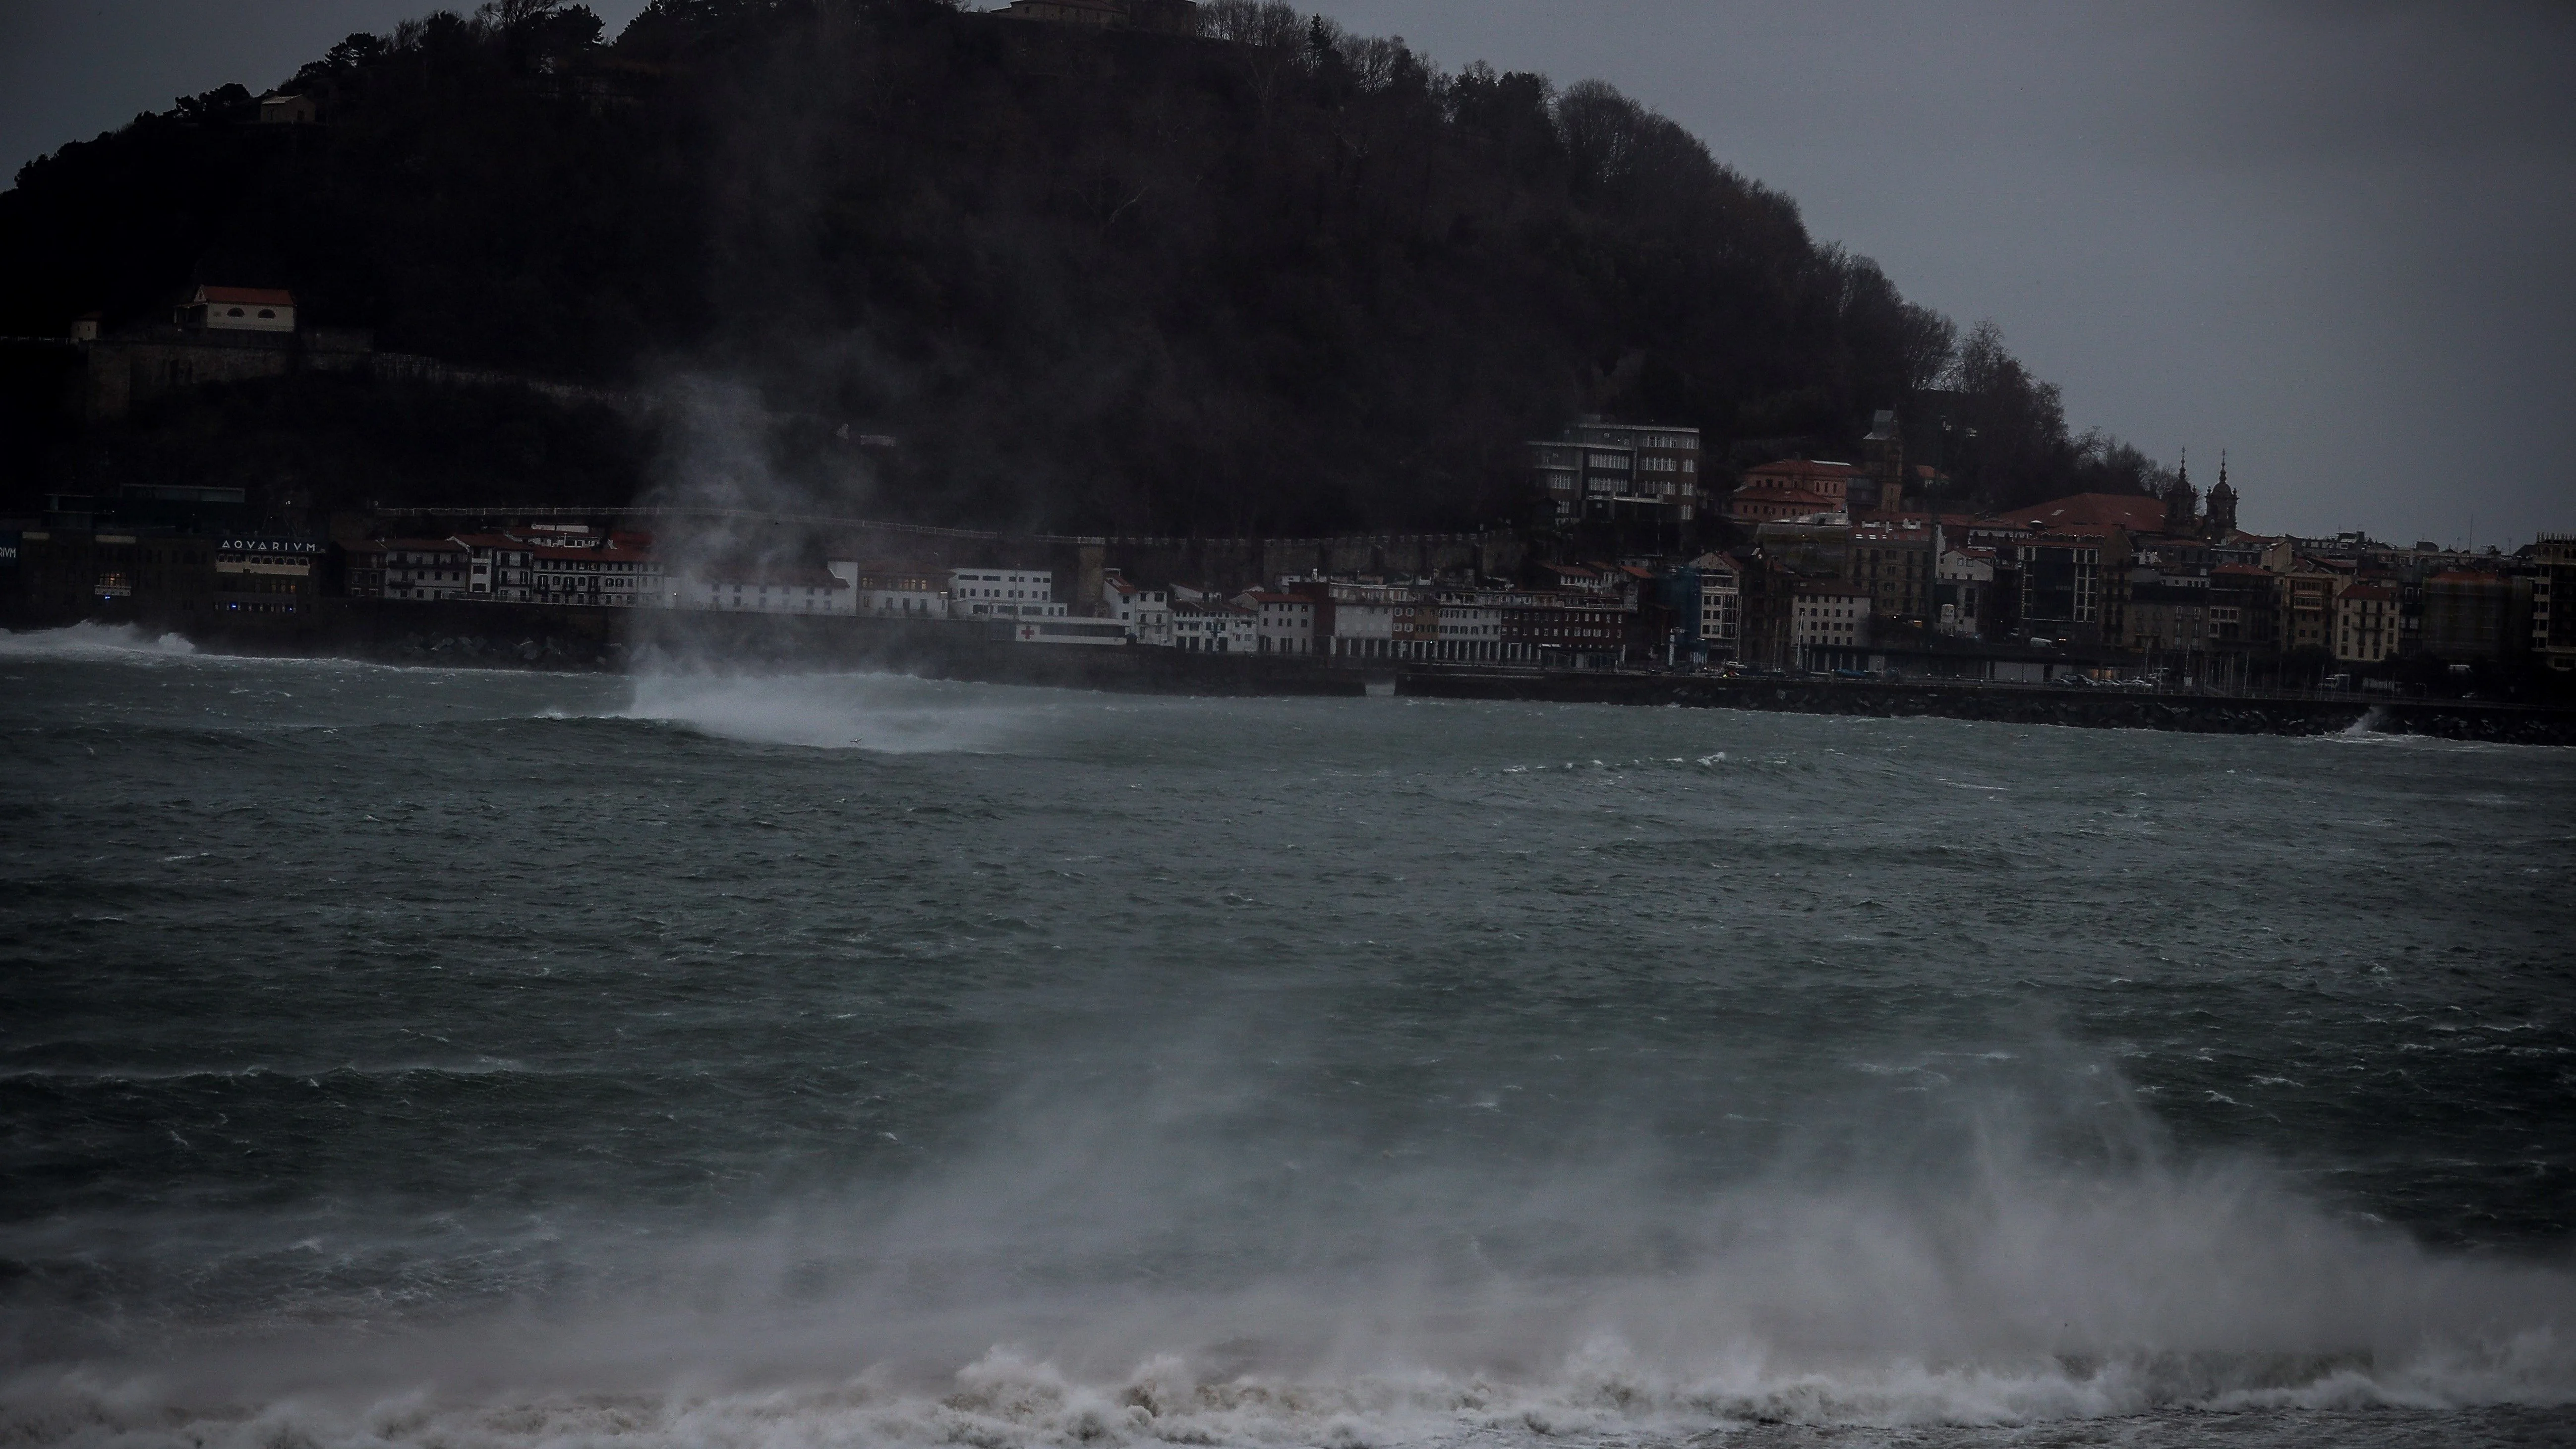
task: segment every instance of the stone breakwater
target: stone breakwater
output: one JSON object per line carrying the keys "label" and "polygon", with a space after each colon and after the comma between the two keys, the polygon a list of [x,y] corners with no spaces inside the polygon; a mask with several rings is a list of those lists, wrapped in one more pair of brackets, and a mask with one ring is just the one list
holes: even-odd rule
{"label": "stone breakwater", "polygon": [[1636,674],[1474,672],[1415,668],[1398,674],[1396,693],[1415,697],[1729,708],[1882,717],[1939,717],[2021,724],[2166,730],[2203,733],[2328,734],[2354,729],[2499,743],[2576,746],[2576,709],[2449,701],[2372,702],[2330,699],[2278,699],[2169,694],[2111,689],[1752,677],[1742,679]]}

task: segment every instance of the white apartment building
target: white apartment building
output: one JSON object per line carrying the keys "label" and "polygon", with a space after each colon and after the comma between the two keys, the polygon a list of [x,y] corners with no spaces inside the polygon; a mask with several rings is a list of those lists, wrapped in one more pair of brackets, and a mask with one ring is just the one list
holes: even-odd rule
{"label": "white apartment building", "polygon": [[1396,655],[1395,636],[1399,607],[1408,630],[1416,607],[1408,598],[1400,605],[1383,597],[1342,598],[1343,589],[1336,587],[1329,652],[1336,657],[1388,658]]}
{"label": "white apartment building", "polygon": [[1127,581],[1117,569],[1103,569],[1102,601],[1108,616],[1126,626],[1134,641],[1143,645],[1168,647],[1172,642],[1170,599],[1168,590],[1147,588]]}
{"label": "white apartment building", "polygon": [[390,599],[429,600],[464,598],[470,585],[471,553],[466,547],[448,539],[394,539],[384,545],[382,596]]}
{"label": "white apartment building", "polygon": [[1987,598],[1994,586],[1994,549],[1986,547],[1945,549],[1938,560],[1934,594],[1937,631],[1944,636],[1980,638]]}
{"label": "white apartment building", "polygon": [[475,599],[502,602],[527,602],[531,596],[533,559],[530,545],[524,540],[504,533],[455,535],[452,541],[467,548],[470,555],[468,596]]}
{"label": "white apartment building", "polygon": [[1499,608],[1471,603],[1455,603],[1444,600],[1439,607],[1437,658],[1450,661],[1496,661],[1502,658],[1502,613]]}
{"label": "white apartment building", "polygon": [[1798,584],[1793,601],[1792,642],[1800,668],[1823,669],[1848,666],[1869,643],[1872,591],[1864,586],[1835,582]]}
{"label": "white apartment building", "polygon": [[670,607],[673,602],[662,565],[645,549],[614,544],[562,547],[539,543],[529,546],[529,600],[545,604],[620,607]]}
{"label": "white apartment building", "polygon": [[1254,590],[1237,597],[1237,603],[1256,612],[1256,648],[1258,652],[1287,655],[1307,655],[1316,651],[1317,604],[1314,600],[1296,595]]}
{"label": "white apartment building", "polygon": [[765,565],[741,562],[710,567],[684,581],[677,594],[685,607],[721,610],[819,615],[847,615],[855,613],[852,585],[827,569],[791,564]]}
{"label": "white apartment building", "polygon": [[1172,647],[1187,651],[1256,653],[1259,636],[1259,615],[1252,610],[1202,597],[1193,601],[1173,601],[1169,606]]}
{"label": "white apartment building", "polygon": [[1737,564],[1724,554],[1712,553],[1693,561],[1699,577],[1699,605],[1698,634],[1706,659],[1720,662],[1737,661],[1740,657],[1742,622],[1741,572]]}
{"label": "white apartment building", "polygon": [[991,568],[953,569],[949,576],[949,606],[951,618],[968,619],[1066,616],[1067,606],[1054,600],[1051,571],[1012,570]]}

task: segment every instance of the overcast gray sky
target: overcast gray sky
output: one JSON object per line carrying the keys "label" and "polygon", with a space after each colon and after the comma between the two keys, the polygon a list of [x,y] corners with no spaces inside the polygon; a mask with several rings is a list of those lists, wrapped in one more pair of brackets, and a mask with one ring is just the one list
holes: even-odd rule
{"label": "overcast gray sky", "polygon": [[[2248,528],[2318,533],[2358,526],[2390,540],[2520,544],[2539,530],[2576,529],[2576,4],[2224,4],[1892,3],[1719,4],[1701,0],[1325,0],[1317,6],[1363,34],[1400,34],[1450,70],[1472,60],[1615,84],[1704,137],[1720,159],[1798,199],[1815,234],[1877,259],[1909,297],[1969,322],[1991,316],[2034,370],[2063,386],[2072,423],[2106,428],[2170,463],[2184,446],[2204,487],[2226,447]],[[272,85],[341,36],[433,8],[426,0],[0,0],[0,154],[23,159],[225,81]],[[594,2],[614,28],[641,0]]]}

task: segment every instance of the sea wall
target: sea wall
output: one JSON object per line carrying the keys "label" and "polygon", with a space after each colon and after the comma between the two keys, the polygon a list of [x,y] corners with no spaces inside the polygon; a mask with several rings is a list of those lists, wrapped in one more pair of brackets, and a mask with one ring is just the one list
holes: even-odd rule
{"label": "sea wall", "polygon": [[2327,734],[2354,728],[2503,743],[2576,746],[2576,710],[2473,702],[2237,698],[2109,689],[1907,682],[1623,674],[1488,672],[1416,668],[1399,673],[1395,692],[1415,697],[1691,706],[1883,717],[1917,716],[2082,727],[2151,729],[2206,733]]}
{"label": "sea wall", "polygon": [[[179,633],[211,652],[342,657],[415,665],[616,672],[645,667],[876,670],[969,681],[1148,693],[1250,696],[1363,695],[1371,682],[1412,697],[1707,707],[1886,717],[1923,716],[2012,723],[2216,733],[2325,734],[2354,728],[2501,743],[2576,746],[2576,709],[2468,701],[2248,698],[2106,689],[1833,679],[1460,669],[1455,667],[1332,667],[1320,660],[1129,647],[1023,644],[1010,640],[1007,625],[683,611],[597,609],[486,603],[323,599],[301,615],[160,617],[113,610],[93,617]],[[12,628],[71,622],[17,618]]]}
{"label": "sea wall", "polygon": [[1007,625],[696,611],[602,609],[457,601],[425,602],[325,598],[296,615],[162,617],[110,610],[93,617],[179,633],[208,652],[271,656],[348,658],[406,665],[613,672],[658,666],[684,669],[877,670],[970,681],[1131,692],[1212,695],[1358,695],[1366,692],[1363,676],[1312,660],[1119,646],[1024,644],[1009,639]]}

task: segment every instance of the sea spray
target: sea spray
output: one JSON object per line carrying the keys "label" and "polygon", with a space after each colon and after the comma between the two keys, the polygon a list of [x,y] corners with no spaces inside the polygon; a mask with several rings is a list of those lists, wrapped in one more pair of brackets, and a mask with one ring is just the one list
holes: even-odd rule
{"label": "sea spray", "polygon": [[[1914,720],[1816,732],[1794,716],[1474,704],[1133,699],[858,676],[678,675],[640,682],[239,662],[172,670],[121,657],[13,659],[1,706],[22,828],[0,834],[13,957],[0,1050],[0,1403],[22,1442],[149,1446],[947,1443],[1630,1443],[1823,1425],[1844,1442],[1961,1442],[1976,1427],[2112,1417],[2127,1443],[2183,1442],[2221,1411],[2241,1443],[2540,1435],[2569,1399],[2564,1100],[2574,1007],[2560,963],[2576,782],[2540,751],[2388,749],[2363,773],[2297,740],[2024,731]],[[945,747],[806,749],[875,709]]]}
{"label": "sea spray", "polygon": [[84,621],[61,627],[18,631],[0,630],[0,657],[63,658],[115,658],[186,657],[196,653],[194,645],[179,632],[153,633],[133,624]]}

